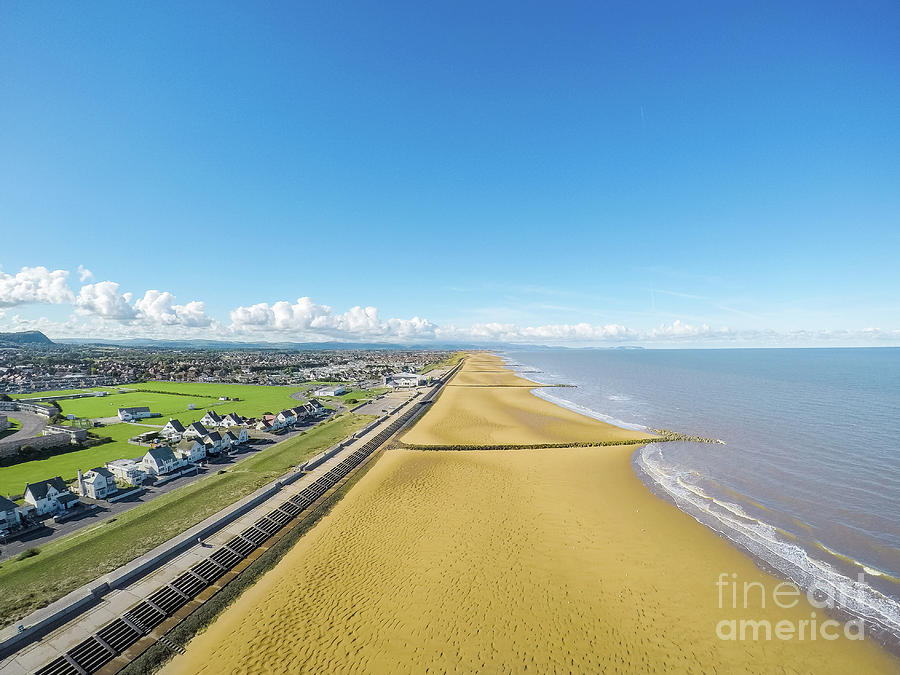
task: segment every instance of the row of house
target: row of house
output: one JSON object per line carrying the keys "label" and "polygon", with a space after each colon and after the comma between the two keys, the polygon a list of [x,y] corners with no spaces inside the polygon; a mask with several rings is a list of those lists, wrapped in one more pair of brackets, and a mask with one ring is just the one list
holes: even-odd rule
{"label": "row of house", "polygon": [[[140,459],[117,459],[83,473],[79,469],[77,479],[70,491],[60,476],[26,485],[23,508],[4,497],[0,497],[0,533],[14,529],[20,525],[23,517],[34,513],[39,516],[64,513],[80,505],[77,495],[104,500],[118,492],[117,480],[132,485],[141,485],[148,476],[165,476],[186,467],[192,466],[205,459],[226,453],[249,441],[248,427],[266,431],[277,431],[301,421],[307,421],[321,416],[328,411],[320,402],[313,399],[303,405],[266,415],[259,419],[243,417],[234,412],[221,416],[214,411],[207,411],[200,421],[185,426],[178,420],[171,418],[158,434],[165,442],[152,447]],[[154,416],[147,407],[119,408],[119,417],[125,421]]]}

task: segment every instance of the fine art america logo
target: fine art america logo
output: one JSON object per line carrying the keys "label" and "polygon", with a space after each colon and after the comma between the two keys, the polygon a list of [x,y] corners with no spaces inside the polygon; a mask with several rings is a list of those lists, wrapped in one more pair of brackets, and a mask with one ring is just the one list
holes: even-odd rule
{"label": "fine art america logo", "polygon": [[[742,618],[722,619],[716,625],[716,634],[719,639],[732,641],[757,640],[837,640],[843,635],[849,640],[863,640],[865,636],[865,625],[863,619],[854,619],[843,623],[821,615],[816,610],[834,609],[835,603],[831,595],[814,586],[805,593],[795,584],[788,582],[780,582],[769,592],[762,582],[739,582],[737,573],[721,573],[716,582],[719,610],[741,610],[742,614],[751,613],[755,609],[779,608],[790,609],[797,607],[804,595],[814,610],[810,612],[808,618],[772,620],[764,618],[754,619]],[[859,581],[864,582],[864,575],[859,573]]]}

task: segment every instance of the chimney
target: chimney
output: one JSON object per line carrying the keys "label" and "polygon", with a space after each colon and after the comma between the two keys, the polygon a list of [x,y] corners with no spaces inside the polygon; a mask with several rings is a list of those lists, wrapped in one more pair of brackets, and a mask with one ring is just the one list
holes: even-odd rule
{"label": "chimney", "polygon": [[79,468],[77,472],[77,477],[79,493],[81,496],[85,496],[86,489],[82,472]]}

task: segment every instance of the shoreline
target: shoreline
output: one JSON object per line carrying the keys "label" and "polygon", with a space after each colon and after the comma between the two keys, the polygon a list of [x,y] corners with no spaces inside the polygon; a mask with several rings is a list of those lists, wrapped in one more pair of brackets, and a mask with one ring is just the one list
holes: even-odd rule
{"label": "shoreline", "polygon": [[[825,587],[837,600],[837,606],[828,612],[841,620],[861,618],[867,622],[868,629],[878,636],[875,641],[893,655],[900,657],[900,624],[893,618],[897,616],[897,602],[869,584],[864,587],[824,561],[816,561],[804,547],[780,538],[776,527],[745,513],[739,505],[707,494],[701,490],[684,488],[680,492],[675,485],[669,485],[664,470],[651,465],[648,456],[655,451],[662,453],[662,445],[651,442],[635,449],[631,461],[635,474],[650,492],[721,537],[754,562],[763,571],[795,584],[805,590]],[[644,425],[628,423],[585,406],[544,393],[544,389],[552,384],[534,380],[540,387],[531,391],[535,396],[587,416],[627,429],[649,429]],[[863,563],[850,556],[834,552],[819,544],[821,549],[872,576],[890,576],[880,572],[875,573]],[[518,375],[543,373],[539,368],[525,364],[509,364],[507,356],[499,354],[505,365]],[[759,534],[748,532],[742,520],[771,531]],[[701,506],[700,499],[719,507],[720,514]]]}
{"label": "shoreline", "polygon": [[[732,545],[649,491],[631,467],[632,447],[614,446],[467,452],[387,451],[326,518],[306,534],[278,565],[236,601],[165,670],[172,673],[212,672],[220,669],[295,672],[299,670],[362,671],[406,670],[507,671],[689,670],[764,671],[784,667],[817,672],[894,672],[899,662],[873,642],[839,634],[811,644],[803,638],[762,640],[724,637],[717,631],[739,621],[806,627],[823,619],[804,598],[789,608],[774,607],[757,593],[735,605],[716,585],[749,582],[770,594],[780,583]],[[437,443],[522,438],[575,442],[592,430],[594,441],[616,436],[622,431],[502,385],[515,376],[481,353],[469,359],[493,367],[476,376],[471,369],[458,385],[450,382],[431,408],[407,434]],[[494,389],[467,386],[481,379],[494,381]]]}

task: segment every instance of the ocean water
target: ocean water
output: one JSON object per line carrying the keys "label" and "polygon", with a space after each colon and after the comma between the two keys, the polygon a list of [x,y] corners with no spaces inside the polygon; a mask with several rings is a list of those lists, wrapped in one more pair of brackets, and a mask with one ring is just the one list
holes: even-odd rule
{"label": "ocean water", "polygon": [[691,350],[571,350],[513,351],[503,354],[520,374],[540,383],[576,386],[535,390],[544,398],[621,426],[662,428],[725,441],[725,445],[678,442],[651,444],[635,454],[633,463],[639,476],[654,490],[755,557],[764,566],[808,589],[813,587],[835,599],[840,608],[866,619],[871,632],[896,646],[900,639],[900,348],[873,349]]}

